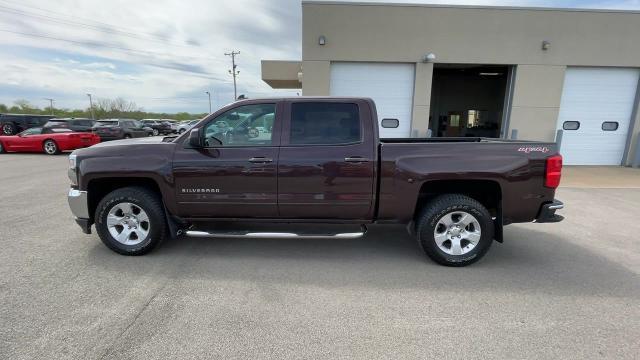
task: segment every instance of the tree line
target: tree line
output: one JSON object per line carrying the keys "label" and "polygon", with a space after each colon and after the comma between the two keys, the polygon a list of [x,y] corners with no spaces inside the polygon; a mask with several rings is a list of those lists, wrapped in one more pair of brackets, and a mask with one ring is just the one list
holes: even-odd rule
{"label": "tree line", "polygon": [[[126,100],[122,98],[106,99],[96,99],[93,105],[93,111],[96,119],[119,118],[131,118],[135,119],[152,118],[159,118],[181,120],[199,119],[207,115],[207,113],[200,113],[194,114],[186,112],[170,113],[147,112],[141,107],[137,106],[135,102]],[[0,103],[0,113],[32,114],[43,115],[49,115],[53,113],[54,116],[62,118],[72,117],[77,118],[91,118],[91,109],[88,107],[84,109],[72,109],[51,107],[40,108],[31,104],[26,100],[17,100],[10,106]]]}

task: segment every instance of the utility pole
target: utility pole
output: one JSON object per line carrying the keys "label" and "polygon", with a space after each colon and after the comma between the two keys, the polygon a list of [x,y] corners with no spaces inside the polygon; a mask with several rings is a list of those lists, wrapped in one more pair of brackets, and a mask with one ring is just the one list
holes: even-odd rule
{"label": "utility pole", "polygon": [[44,98],[44,100],[48,100],[50,103],[50,107],[51,115],[53,116],[54,114],[53,109],[53,105],[54,99],[50,98]]}
{"label": "utility pole", "polygon": [[205,92],[208,96],[209,102],[209,113],[213,112],[212,111],[211,100],[211,95],[209,91],[205,91]]}
{"label": "utility pole", "polygon": [[95,120],[94,112],[93,108],[92,99],[92,94],[88,93],[87,94],[88,98],[89,96],[90,106],[90,111],[92,120]]}
{"label": "utility pole", "polygon": [[236,70],[237,66],[235,62],[235,56],[241,53],[239,52],[241,51],[233,51],[229,53],[225,53],[226,56],[231,56],[232,60],[232,69],[228,72],[233,75],[234,89],[234,101],[237,100],[237,94],[236,77],[240,72]]}

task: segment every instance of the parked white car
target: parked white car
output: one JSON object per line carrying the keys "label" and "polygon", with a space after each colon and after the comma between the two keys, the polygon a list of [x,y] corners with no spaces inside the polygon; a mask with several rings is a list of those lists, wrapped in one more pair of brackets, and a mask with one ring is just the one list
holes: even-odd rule
{"label": "parked white car", "polygon": [[201,120],[196,119],[198,120],[193,120],[185,122],[178,124],[177,129],[178,130],[176,130],[178,134],[181,134],[189,130],[196,124]]}

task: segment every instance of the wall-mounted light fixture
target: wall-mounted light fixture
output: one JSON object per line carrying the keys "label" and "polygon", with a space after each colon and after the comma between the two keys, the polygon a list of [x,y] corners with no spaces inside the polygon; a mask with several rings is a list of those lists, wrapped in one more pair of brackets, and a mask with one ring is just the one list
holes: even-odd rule
{"label": "wall-mounted light fixture", "polygon": [[322,46],[324,46],[326,43],[326,37],[324,35],[320,35],[322,36],[319,36],[318,40],[318,44]]}
{"label": "wall-mounted light fixture", "polygon": [[542,42],[542,47],[541,45],[542,50],[544,50],[545,51],[549,49],[551,44],[550,41],[545,40],[543,41]]}
{"label": "wall-mounted light fixture", "polygon": [[436,55],[433,53],[428,53],[424,55],[422,60],[426,63],[431,63],[435,61],[436,59]]}

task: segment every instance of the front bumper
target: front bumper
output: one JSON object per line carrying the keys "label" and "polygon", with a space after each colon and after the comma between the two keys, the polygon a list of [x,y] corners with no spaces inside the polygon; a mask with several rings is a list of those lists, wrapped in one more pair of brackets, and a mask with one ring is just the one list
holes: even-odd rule
{"label": "front bumper", "polygon": [[550,223],[559,222],[565,219],[564,217],[555,213],[556,211],[564,208],[564,204],[558,200],[554,200],[553,202],[547,203],[542,205],[537,218],[536,219],[536,223]]}
{"label": "front bumper", "polygon": [[87,191],[81,191],[76,189],[70,188],[68,194],[68,201],[70,209],[75,218],[75,220],[82,229],[84,233],[89,234],[91,233],[91,225],[89,213],[88,200],[88,196]]}

